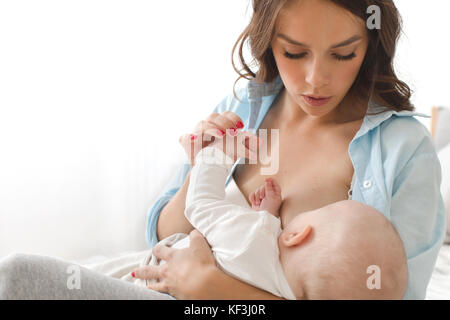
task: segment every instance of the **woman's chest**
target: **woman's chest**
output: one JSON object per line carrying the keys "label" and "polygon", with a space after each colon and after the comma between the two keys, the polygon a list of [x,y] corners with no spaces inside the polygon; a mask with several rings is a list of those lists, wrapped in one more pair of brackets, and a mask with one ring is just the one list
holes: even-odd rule
{"label": "woman's chest", "polygon": [[343,137],[335,134],[311,135],[306,134],[298,135],[282,129],[276,131],[269,129],[257,132],[259,136],[263,135],[265,142],[258,152],[258,162],[254,164],[242,164],[237,165],[233,175],[237,185],[247,200],[250,194],[263,184],[265,179],[270,176],[276,179],[280,185],[283,198],[283,202],[279,212],[284,226],[299,213],[319,208],[338,201],[348,199],[348,194],[354,170],[348,154],[348,147],[351,137]]}

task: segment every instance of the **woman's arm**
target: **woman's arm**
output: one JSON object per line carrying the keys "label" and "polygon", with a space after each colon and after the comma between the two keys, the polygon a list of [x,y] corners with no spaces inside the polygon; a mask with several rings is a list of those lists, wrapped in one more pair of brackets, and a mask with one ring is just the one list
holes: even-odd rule
{"label": "woman's arm", "polygon": [[[445,210],[440,188],[442,176],[441,167],[432,138],[427,128],[416,119],[403,117],[391,122],[386,125],[382,134],[382,149],[387,157],[382,161],[387,164],[386,168],[395,168],[391,189],[392,195],[390,202],[390,220],[398,232],[403,242],[407,256],[409,278],[407,290],[403,299],[425,299],[427,287],[431,278],[437,257],[445,236]],[[397,139],[392,139],[393,133],[398,134]]]}
{"label": "woman's arm", "polygon": [[273,295],[270,293],[252,286],[246,283],[236,279],[220,270],[219,268],[215,267],[208,270],[202,284],[198,287],[196,292],[194,292],[195,296],[191,299],[202,300],[206,299],[221,300],[286,300],[278,296]]}
{"label": "woman's arm", "polygon": [[[191,168],[190,163],[184,163],[179,166],[174,175],[151,207],[147,216],[146,239],[148,245],[151,249],[160,240],[157,230],[157,225],[161,211],[165,208],[175,195],[181,188],[185,182],[187,176]],[[175,230],[174,234],[175,232],[183,232]]]}
{"label": "woman's arm", "polygon": [[178,233],[184,233],[188,234],[194,228],[186,218],[184,214],[185,208],[186,196],[189,184],[190,178],[190,171],[189,171],[183,184],[177,192],[167,204],[166,204],[161,211],[157,221],[157,236],[159,240],[167,237],[173,234]]}
{"label": "woman's arm", "polygon": [[432,151],[428,153],[416,153],[401,170],[395,181],[393,189],[393,196],[391,202],[391,221],[401,236],[407,256],[409,277],[407,291],[403,299],[424,299],[426,295],[426,289],[431,277],[439,251],[445,235],[445,209],[440,191],[441,173],[440,164],[436,153]]}

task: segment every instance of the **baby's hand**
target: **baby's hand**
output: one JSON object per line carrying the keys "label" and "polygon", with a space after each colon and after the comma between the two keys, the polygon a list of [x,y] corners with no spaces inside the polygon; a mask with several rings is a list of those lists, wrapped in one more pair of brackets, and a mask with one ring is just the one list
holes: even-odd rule
{"label": "baby's hand", "polygon": [[266,210],[274,216],[279,218],[279,209],[282,202],[281,189],[279,185],[274,178],[267,178],[265,181],[264,185],[263,185],[249,195],[249,199],[254,210]]}

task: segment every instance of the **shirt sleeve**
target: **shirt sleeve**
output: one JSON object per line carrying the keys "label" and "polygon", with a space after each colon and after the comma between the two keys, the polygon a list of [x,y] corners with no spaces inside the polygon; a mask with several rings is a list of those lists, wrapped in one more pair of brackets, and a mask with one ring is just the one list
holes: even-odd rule
{"label": "shirt sleeve", "polygon": [[424,299],[427,287],[440,249],[445,235],[445,216],[443,200],[440,192],[441,174],[440,162],[432,145],[431,138],[426,138],[420,145],[395,178],[391,202],[391,222],[396,228],[403,242],[407,256],[408,269],[409,275],[408,286],[404,299]]}
{"label": "shirt sleeve", "polygon": [[[161,211],[174,195],[176,194],[183,184],[187,175],[191,168],[190,163],[186,155],[186,159],[178,167],[175,173],[151,206],[147,215],[146,235],[145,236],[148,247],[151,248],[159,241],[156,230],[158,218]],[[212,111],[220,113],[229,110],[239,114],[242,118],[245,114],[242,110],[245,106],[243,103],[240,109],[241,104],[236,103],[233,93],[225,97]],[[238,91],[238,96],[245,96],[247,90],[247,86]],[[247,119],[243,119],[244,123]]]}
{"label": "shirt sleeve", "polygon": [[167,185],[166,185],[161,193],[151,207],[147,216],[146,239],[147,244],[150,249],[161,239],[158,239],[156,229],[158,219],[160,213],[163,208],[177,192],[183,184],[186,177],[191,167],[189,162],[180,164],[176,172]]}

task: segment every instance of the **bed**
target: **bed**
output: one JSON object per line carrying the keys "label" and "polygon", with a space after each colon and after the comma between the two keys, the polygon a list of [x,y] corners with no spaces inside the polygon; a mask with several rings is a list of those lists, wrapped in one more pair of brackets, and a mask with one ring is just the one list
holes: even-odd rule
{"label": "bed", "polygon": [[431,129],[431,133],[433,137],[438,155],[441,161],[442,173],[442,192],[447,212],[447,233],[445,241],[441,249],[427,290],[426,300],[450,300],[450,124],[450,107],[437,106],[432,108]]}

